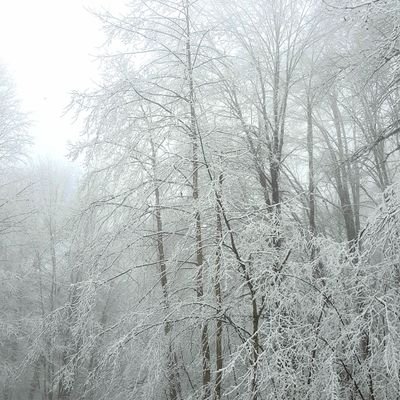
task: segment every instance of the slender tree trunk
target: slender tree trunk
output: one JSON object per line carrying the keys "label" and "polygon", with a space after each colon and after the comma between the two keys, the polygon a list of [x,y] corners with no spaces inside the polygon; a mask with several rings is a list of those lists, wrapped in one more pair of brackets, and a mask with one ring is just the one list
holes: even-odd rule
{"label": "slender tree trunk", "polygon": [[216,376],[214,396],[214,400],[220,400],[222,392],[222,370],[223,366],[222,331],[222,322],[219,315],[222,311],[222,302],[221,279],[222,246],[223,237],[222,226],[222,211],[220,205],[222,202],[222,191],[223,175],[221,172],[218,179],[219,187],[216,192],[217,199],[216,208],[216,242],[217,246],[216,259],[215,284],[215,292],[218,314],[216,326]]}
{"label": "slender tree trunk", "polygon": [[357,234],[354,220],[354,216],[349,189],[349,183],[348,172],[346,167],[347,165],[344,154],[344,148],[341,123],[341,117],[336,98],[333,94],[330,98],[331,107],[333,114],[334,123],[336,132],[338,149],[337,181],[338,189],[338,194],[340,199],[342,212],[345,224],[347,240],[348,240],[350,249],[354,251],[354,245],[357,240]]}
{"label": "slender tree trunk", "polygon": [[[360,168],[358,162],[354,161],[352,164],[353,171],[352,178],[352,192],[354,209],[355,227],[357,233],[359,233],[361,228],[360,223]],[[353,134],[354,148],[358,148],[357,141],[356,128],[357,127],[353,126]]]}
{"label": "slender tree trunk", "polygon": [[258,400],[258,394],[259,390],[258,385],[258,370],[259,350],[260,352],[259,343],[259,321],[260,315],[258,311],[257,301],[254,294],[252,301],[252,336],[251,340],[252,346],[251,369],[252,369],[251,386],[251,400]]}
{"label": "slender tree trunk", "polygon": [[[307,141],[308,163],[308,188],[309,196],[308,200],[309,204],[309,227],[311,235],[311,261],[314,263],[318,255],[318,249],[314,242],[317,231],[316,222],[316,210],[315,187],[314,153],[314,136],[313,129],[312,106],[311,98],[308,98],[307,103]],[[313,265],[313,275],[317,280],[323,277],[323,266],[321,261],[319,261]]]}
{"label": "slender tree trunk", "polygon": [[[309,228],[312,236],[315,236],[316,232],[315,202],[315,194],[314,171],[314,156],[313,151],[314,147],[313,138],[312,110],[312,105],[310,99],[308,99],[307,104],[307,141],[308,163],[308,177],[309,207]],[[315,250],[313,246],[312,255],[313,260],[315,256]]]}
{"label": "slender tree trunk", "polygon": [[38,390],[40,387],[40,374],[41,360],[40,358],[34,363],[33,370],[33,374],[30,385],[28,396],[28,400],[34,400],[35,396],[35,394]]}
{"label": "slender tree trunk", "polygon": [[50,296],[50,312],[51,312],[55,309],[55,305],[57,290],[57,261],[55,249],[55,239],[53,229],[52,219],[50,215],[49,226],[48,224],[49,234],[49,240],[51,260],[52,272],[52,276]]}
{"label": "slender tree trunk", "polygon": [[[192,195],[194,203],[195,213],[194,217],[195,223],[196,250],[197,276],[197,296],[200,302],[203,300],[204,291],[203,284],[203,267],[204,263],[203,246],[201,223],[201,217],[199,209],[199,136],[195,106],[195,93],[193,75],[193,68],[191,42],[190,13],[189,10],[189,0],[185,0],[186,39],[186,67],[189,95],[190,117],[190,132],[192,148]],[[201,330],[202,375],[203,399],[210,399],[211,390],[210,386],[211,380],[211,369],[209,339],[207,322],[203,322]]]}
{"label": "slender tree trunk", "polygon": [[[169,301],[168,284],[166,260],[165,254],[163,232],[163,225],[162,220],[160,196],[159,181],[157,177],[156,162],[156,149],[153,141],[151,138],[152,161],[153,179],[154,183],[155,205],[155,216],[157,231],[156,237],[157,239],[157,248],[160,271],[160,277],[163,296],[164,307],[167,315],[170,307]],[[169,389],[168,390],[170,400],[176,400],[180,398],[180,389],[179,376],[177,368],[177,356],[173,349],[171,341],[171,332],[172,328],[170,322],[166,321],[164,325],[164,333],[168,343],[168,373],[167,371]]]}
{"label": "slender tree trunk", "polygon": [[[43,369],[43,385],[42,396],[44,400],[48,400],[50,398],[49,391],[49,381],[51,382],[49,375],[48,359],[50,359],[51,351],[51,344],[48,337],[45,337],[45,346],[44,353],[41,358],[42,365]],[[42,280],[42,276],[41,259],[37,250],[35,255],[39,277],[39,291],[41,311],[42,323],[42,328],[45,332],[45,323],[46,313],[44,301],[43,284]]]}
{"label": "slender tree trunk", "polygon": [[[57,287],[57,261],[55,247],[55,238],[53,230],[53,225],[51,215],[48,228],[49,230],[49,240],[51,261],[52,271],[52,279],[50,293],[50,310],[51,314],[55,309],[56,307]],[[53,382],[55,377],[55,363],[53,359],[53,352],[49,351],[50,362],[48,364],[48,370],[50,387],[49,394],[49,400],[55,399],[54,386]],[[51,346],[50,341],[49,342],[49,346]]]}
{"label": "slender tree trunk", "polygon": [[280,155],[281,149],[282,133],[280,129],[281,116],[280,115],[280,95],[279,97],[281,81],[280,71],[281,63],[279,37],[280,30],[279,26],[276,26],[275,33],[275,53],[274,66],[273,89],[273,118],[272,139],[272,143],[270,151],[270,173],[272,196],[272,205],[275,206],[278,215],[280,212],[280,204],[281,200],[280,196],[279,179],[280,171],[281,153]]}

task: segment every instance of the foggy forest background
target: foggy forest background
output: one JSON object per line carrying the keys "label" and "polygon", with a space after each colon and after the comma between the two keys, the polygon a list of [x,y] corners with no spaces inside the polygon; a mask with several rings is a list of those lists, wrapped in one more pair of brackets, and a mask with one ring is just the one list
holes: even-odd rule
{"label": "foggy forest background", "polygon": [[389,0],[133,0],[118,14],[94,11],[108,37],[99,57],[101,77],[95,89],[73,94],[67,111],[84,127],[80,137],[68,151],[79,167],[72,169],[59,162],[31,160],[30,118],[21,108],[11,77],[3,67],[0,73],[0,398],[4,400],[129,400],[237,399],[256,400],[367,400],[398,399],[400,391],[400,88],[400,1]]}

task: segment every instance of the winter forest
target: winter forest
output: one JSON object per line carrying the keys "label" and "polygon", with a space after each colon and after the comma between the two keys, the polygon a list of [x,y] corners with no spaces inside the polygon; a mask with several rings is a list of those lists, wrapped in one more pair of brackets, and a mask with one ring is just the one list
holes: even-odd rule
{"label": "winter forest", "polygon": [[394,400],[400,398],[400,6],[399,0],[132,0],[118,12],[92,10],[92,17],[100,21],[107,39],[98,57],[99,77],[94,89],[72,92],[66,112],[82,126],[80,137],[69,146],[69,156],[79,167],[73,170],[50,162],[34,163],[31,158],[30,118],[21,107],[12,76],[2,67],[0,73],[0,400],[335,400]]}

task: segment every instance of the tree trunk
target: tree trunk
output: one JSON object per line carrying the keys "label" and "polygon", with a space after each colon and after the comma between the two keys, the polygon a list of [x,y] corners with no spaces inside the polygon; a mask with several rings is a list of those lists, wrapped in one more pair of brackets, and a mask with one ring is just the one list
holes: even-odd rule
{"label": "tree trunk", "polygon": [[[315,194],[314,171],[314,158],[313,149],[314,145],[313,140],[313,135],[312,112],[312,105],[310,99],[308,99],[307,104],[307,141],[308,163],[308,175],[309,209],[309,229],[313,237],[316,233],[315,210]],[[312,258],[314,258],[315,251],[313,247],[312,253],[313,252]]]}
{"label": "tree trunk", "polygon": [[222,371],[223,365],[222,342],[222,323],[220,314],[222,311],[222,302],[221,279],[222,244],[223,240],[222,225],[222,211],[219,204],[222,203],[222,191],[223,175],[221,172],[218,179],[219,187],[216,192],[217,199],[216,206],[216,246],[217,244],[216,259],[215,284],[215,294],[217,305],[216,340],[216,376],[214,396],[214,400],[220,400],[222,391]]}
{"label": "tree trunk", "polygon": [[[193,68],[191,42],[190,15],[189,8],[189,0],[185,0],[185,7],[186,37],[186,67],[189,95],[190,117],[190,133],[192,148],[192,194],[195,212],[194,216],[195,224],[196,250],[197,278],[197,295],[199,302],[203,302],[203,296],[204,292],[203,285],[203,269],[204,261],[201,222],[201,217],[199,207],[199,149],[199,136],[195,106],[195,95],[193,75]],[[208,326],[207,322],[203,322],[201,330],[202,377],[203,399],[210,399],[211,390],[210,386],[211,378],[211,372],[210,351],[208,333]]]}
{"label": "tree trunk", "polygon": [[357,240],[357,234],[355,225],[354,216],[349,189],[349,181],[348,172],[346,167],[347,165],[344,154],[344,147],[342,133],[341,117],[336,98],[334,95],[330,95],[330,100],[337,139],[338,153],[337,178],[338,193],[341,204],[341,208],[345,224],[347,240],[349,243],[349,248],[354,251],[354,246]]}
{"label": "tree trunk", "polygon": [[[163,227],[161,211],[159,181],[157,177],[156,162],[156,151],[153,139],[150,140],[152,153],[152,164],[155,200],[155,216],[157,231],[156,235],[158,259],[160,270],[160,278],[163,295],[164,306],[167,316],[170,307],[169,300],[168,285],[167,270],[164,245],[163,231]],[[180,391],[179,375],[177,369],[177,356],[173,349],[171,341],[171,324],[167,320],[164,325],[164,333],[168,343],[168,357],[167,368],[168,384],[169,386],[168,391],[170,400],[176,400],[180,398]]]}

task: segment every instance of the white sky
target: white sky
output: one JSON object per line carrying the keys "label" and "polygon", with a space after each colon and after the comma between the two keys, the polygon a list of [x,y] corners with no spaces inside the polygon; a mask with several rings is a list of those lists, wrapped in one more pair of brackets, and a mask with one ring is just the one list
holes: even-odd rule
{"label": "white sky", "polygon": [[80,127],[72,124],[72,116],[62,117],[63,111],[70,99],[69,94],[72,90],[78,90],[91,87],[98,76],[94,55],[102,53],[99,47],[104,39],[100,25],[94,16],[87,12],[85,8],[98,9],[114,5],[116,0],[0,0],[0,63],[6,65],[17,86],[18,97],[22,100],[24,111],[30,112],[35,125],[30,129],[36,140],[36,151],[42,155],[47,154],[53,157],[62,157],[67,153],[66,145],[68,140],[72,140],[78,136]]}

